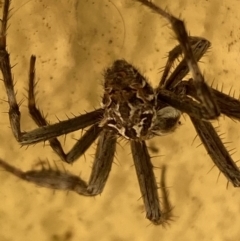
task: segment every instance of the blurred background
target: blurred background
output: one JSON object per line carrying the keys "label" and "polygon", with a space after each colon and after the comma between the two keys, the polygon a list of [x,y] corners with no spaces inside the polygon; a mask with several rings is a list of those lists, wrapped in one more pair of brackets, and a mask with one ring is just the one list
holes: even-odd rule
{"label": "blurred background", "polygon": [[[42,240],[61,241],[84,240],[204,240],[227,241],[238,240],[240,235],[239,225],[240,217],[240,190],[232,187],[216,168],[204,149],[187,115],[181,118],[182,126],[170,135],[149,140],[148,145],[158,151],[150,154],[158,157],[152,159],[154,166],[159,167],[167,165],[167,184],[175,218],[166,228],[151,225],[145,217],[143,205],[129,147],[126,141],[119,141],[115,162],[103,194],[94,198],[83,197],[76,194],[49,190],[24,182],[4,171],[0,170],[0,195],[1,199],[0,212],[0,241],[19,240]],[[33,0],[19,1],[13,0],[7,40],[10,54],[18,101],[24,100],[21,106],[22,120],[22,130],[33,130],[35,126],[28,113],[26,96],[27,92],[29,60],[32,53],[37,56],[36,72],[37,76],[37,104],[51,123],[57,122],[57,118],[61,119],[100,107],[102,93],[103,71],[116,59],[125,59],[136,66],[147,77],[154,87],[161,78],[160,68],[164,66],[167,54],[177,43],[171,30],[164,19],[132,0],[105,0],[101,1],[73,0]],[[240,81],[240,42],[239,0],[205,1],[183,0],[179,1],[155,0],[156,5],[167,7],[170,12],[183,18],[191,35],[204,37],[211,41],[212,45],[211,49],[203,59],[200,66],[208,83],[220,88],[223,84],[223,91],[239,97]],[[8,106],[5,101],[7,97],[2,83],[0,89],[0,157],[15,166],[25,171],[36,167],[39,160],[48,160],[53,166],[55,162],[59,167],[82,177],[88,181],[95,149],[95,144],[84,156],[72,165],[63,164],[49,147],[42,144],[21,148],[12,135],[7,114]],[[237,148],[233,157],[235,161],[239,160],[240,124],[222,116],[214,125],[224,136],[224,141],[230,142],[229,149]],[[71,148],[82,133],[79,131],[60,138],[66,151]],[[155,169],[156,179],[160,180],[160,169]]]}

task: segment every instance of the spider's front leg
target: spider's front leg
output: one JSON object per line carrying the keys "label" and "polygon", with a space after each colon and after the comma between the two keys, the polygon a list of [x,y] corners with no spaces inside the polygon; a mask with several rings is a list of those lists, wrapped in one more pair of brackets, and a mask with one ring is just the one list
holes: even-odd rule
{"label": "spider's front leg", "polygon": [[199,99],[201,102],[204,112],[204,119],[213,119],[217,118],[220,114],[219,108],[213,97],[211,90],[205,82],[204,78],[200,70],[196,59],[192,50],[190,40],[188,35],[183,20],[179,19],[172,15],[153,3],[149,1],[145,0],[136,0],[149,8],[169,21],[172,27],[177,39],[181,45],[185,60],[187,63],[189,69],[192,74],[194,81],[194,85],[196,89]]}
{"label": "spider's front leg", "polygon": [[[205,120],[215,119],[222,113],[232,118],[240,119],[239,118],[240,101],[223,94],[209,87],[205,82],[202,74],[198,66],[199,56],[195,53],[200,53],[201,55],[202,50],[195,52],[195,47],[191,45],[191,39],[188,35],[183,21],[170,14],[161,8],[146,0],[136,0],[140,2],[165,18],[170,22],[176,36],[181,46],[184,56],[183,60],[168,79],[164,71],[163,79],[165,80],[160,82],[159,93],[158,91],[159,102],[163,101],[183,112],[189,114],[193,124],[202,142],[215,164],[219,169],[234,186],[239,187],[240,185],[240,171],[236,164],[233,160],[210,122]],[[186,83],[182,82],[185,73],[186,75],[189,69],[192,73],[193,79]],[[186,95],[192,96],[196,101],[194,101]],[[167,64],[166,68],[169,73],[169,67]],[[164,87],[160,85],[164,83]]]}

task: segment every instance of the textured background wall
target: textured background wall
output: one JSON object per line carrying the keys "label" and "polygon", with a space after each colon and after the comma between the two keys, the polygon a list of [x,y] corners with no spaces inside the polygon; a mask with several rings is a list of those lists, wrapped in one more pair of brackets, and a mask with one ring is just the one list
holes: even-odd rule
{"label": "textured background wall", "polygon": [[[155,138],[148,143],[158,147],[160,157],[152,159],[155,166],[168,165],[167,182],[169,187],[171,201],[174,205],[175,221],[167,228],[149,225],[149,221],[144,218],[143,207],[133,163],[131,159],[129,146],[122,141],[118,147],[117,159],[103,194],[94,198],[81,197],[74,193],[55,192],[29,184],[15,178],[4,171],[0,171],[0,240],[154,240],[238,240],[240,235],[239,227],[240,215],[240,189],[235,189],[230,185],[226,189],[227,181],[217,170],[201,145],[198,138],[193,142],[196,135],[189,118],[185,116],[182,120],[182,126],[174,134],[164,137]],[[25,100],[21,107],[23,130],[29,130],[36,127],[27,114],[25,93],[26,94],[29,57],[33,54],[37,55],[38,104],[51,122],[57,122],[56,118],[65,119],[65,114],[69,115],[91,110],[99,106],[101,95],[102,72],[114,59],[123,58],[134,64],[156,85],[160,77],[159,68],[164,66],[166,53],[177,44],[172,38],[172,33],[163,19],[131,0],[111,1],[44,0],[20,1],[13,0],[12,5],[13,9],[8,34],[8,48],[11,54],[11,65],[18,64],[13,68],[18,100]],[[238,0],[220,1],[199,1],[187,0],[175,1],[157,0],[156,4],[166,7],[173,13],[184,18],[191,35],[202,36],[213,42],[211,50],[204,59],[201,67],[208,82],[214,82],[224,86],[224,90],[227,94],[232,87],[238,97],[240,85],[239,55],[240,49],[240,31],[239,10],[240,4]],[[39,159],[48,159],[50,163],[56,162],[61,169],[62,164],[51,149],[40,144],[20,149],[10,130],[8,117],[4,112],[8,111],[3,83],[0,89],[0,109],[1,113],[0,126],[0,157],[24,170],[32,169]],[[240,125],[226,118],[221,118],[213,124],[220,127],[220,133],[225,133],[226,141],[232,141],[229,147],[239,149]],[[87,154],[72,166],[64,165],[66,169],[87,179],[91,169],[93,147]],[[79,138],[81,132],[68,135],[64,146],[68,150],[74,143],[73,138]],[[235,161],[240,159],[239,150],[234,156]],[[159,169],[155,174],[159,178]]]}

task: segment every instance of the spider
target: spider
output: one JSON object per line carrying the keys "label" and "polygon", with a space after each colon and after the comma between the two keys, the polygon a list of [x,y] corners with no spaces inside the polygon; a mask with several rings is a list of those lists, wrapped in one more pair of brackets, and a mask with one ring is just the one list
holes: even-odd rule
{"label": "spider", "polygon": [[[162,168],[161,189],[163,197],[163,205],[161,209],[158,196],[157,187],[150,156],[145,141],[153,137],[173,132],[178,126],[182,113],[188,113],[198,135],[214,163],[230,182],[236,187],[240,187],[240,172],[209,120],[215,120],[222,114],[235,119],[240,120],[240,101],[208,86],[198,66],[198,62],[206,52],[211,45],[209,41],[203,38],[188,35],[183,21],[175,17],[153,3],[146,0],[135,0],[149,8],[169,21],[179,43],[176,47],[169,52],[168,59],[158,86],[154,89],[146,79],[135,67],[124,60],[117,60],[104,72],[104,93],[102,101],[102,107],[91,112],[54,124],[49,124],[35,104],[35,68],[36,56],[30,56],[28,104],[30,115],[38,126],[37,129],[27,132],[22,131],[20,127],[20,113],[15,94],[9,54],[6,49],[6,38],[7,22],[9,15],[9,0],[5,0],[4,4],[0,35],[0,66],[8,99],[10,124],[15,138],[22,145],[29,145],[44,141],[49,141],[51,147],[64,162],[72,163],[82,155],[98,137],[97,147],[89,182],[87,183],[79,177],[72,174],[49,168],[24,172],[0,159],[0,164],[5,170],[26,181],[52,189],[70,190],[85,196],[94,196],[100,194],[103,190],[110,172],[116,148],[117,138],[121,136],[129,140],[137,176],[145,208],[147,218],[154,224],[163,224],[171,218],[171,207],[165,187],[165,167]],[[86,127],[90,127],[67,154],[65,153],[57,137]],[[179,56],[183,56],[182,61],[173,69],[173,65]],[[188,80],[183,79],[190,71],[193,77]]]}

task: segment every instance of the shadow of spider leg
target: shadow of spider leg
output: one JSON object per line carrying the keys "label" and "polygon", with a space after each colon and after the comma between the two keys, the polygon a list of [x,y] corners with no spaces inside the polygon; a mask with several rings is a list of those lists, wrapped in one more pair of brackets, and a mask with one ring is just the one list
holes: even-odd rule
{"label": "shadow of spider leg", "polygon": [[0,160],[0,165],[3,169],[21,179],[28,182],[35,184],[39,186],[57,190],[73,191],[81,195],[88,196],[94,196],[100,194],[103,190],[110,172],[114,157],[116,146],[116,133],[108,130],[103,130],[99,136],[99,137],[91,174],[88,184],[79,177],[70,173],[60,171],[56,169],[49,168],[47,169],[43,167],[41,170],[33,170],[24,172],[14,167],[1,159]]}
{"label": "shadow of spider leg", "polygon": [[163,225],[171,221],[172,215],[172,211],[173,207],[171,205],[169,200],[165,182],[166,176],[165,174],[166,170],[165,166],[162,167],[161,176],[161,180],[159,189],[161,190],[162,198],[162,208],[160,208],[156,179],[154,175],[153,168],[146,144],[144,141],[130,141],[131,147],[134,164],[139,183],[140,189],[144,203],[146,213],[146,217],[152,222],[157,225]]}

